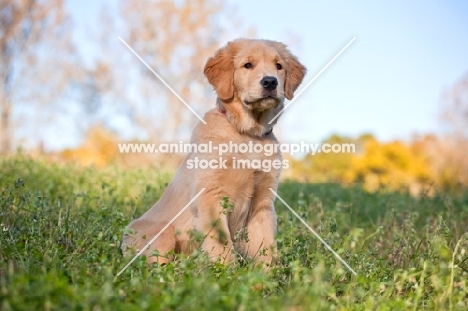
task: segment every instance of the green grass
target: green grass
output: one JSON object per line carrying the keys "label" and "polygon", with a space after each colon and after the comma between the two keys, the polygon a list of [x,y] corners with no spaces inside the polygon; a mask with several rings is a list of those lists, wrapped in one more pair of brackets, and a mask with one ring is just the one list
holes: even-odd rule
{"label": "green grass", "polygon": [[133,263],[119,278],[114,277],[129,260],[122,257],[119,247],[123,229],[133,217],[137,217],[159,198],[171,176],[154,170],[84,169],[15,157],[0,161],[0,310],[9,310],[285,310],[418,310],[422,309],[467,310],[468,236],[464,234],[468,227],[468,195],[439,193],[432,197],[415,198],[406,193],[368,193],[357,186],[345,188],[338,185],[281,183],[278,192],[359,274],[354,277],[277,199],[279,263],[267,274],[251,264],[239,264],[228,266],[209,262],[199,251],[188,257],[179,256],[176,261],[162,267],[147,267],[142,258]]}

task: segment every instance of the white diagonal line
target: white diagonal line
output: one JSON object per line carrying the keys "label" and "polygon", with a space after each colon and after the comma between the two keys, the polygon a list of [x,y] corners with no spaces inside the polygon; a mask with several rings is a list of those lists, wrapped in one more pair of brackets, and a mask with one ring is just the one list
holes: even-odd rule
{"label": "white diagonal line", "polygon": [[158,234],[157,234],[139,251],[132,259],[116,276],[116,278],[122,274],[142,253],[167,229],[190,205],[192,203],[202,194],[202,192],[206,190],[206,188],[203,188],[196,196],[191,199],[189,203],[178,212],[161,230]]}
{"label": "white diagonal line", "polygon": [[326,248],[334,254],[336,258],[340,260],[354,275],[358,274],[349,266],[347,262],[346,262],[328,245],[316,232],[316,231],[309,226],[289,205],[271,188],[269,188],[270,191],[277,196],[278,199],[296,216],[313,234],[323,243]]}
{"label": "white diagonal line", "polygon": [[282,114],[299,96],[317,79],[334,61],[352,44],[356,38],[357,37],[353,37],[330,61],[312,78],[312,80],[307,83],[294,97],[288,104],[270,120],[268,124],[270,124]]}
{"label": "white diagonal line", "polygon": [[192,108],[179,94],[175,92],[171,86],[165,82],[165,80],[156,73],[139,55],[127,44],[125,40],[123,40],[119,35],[119,40],[140,60],[160,81],[181,101],[202,123],[207,124],[204,120],[204,119],[199,116]]}

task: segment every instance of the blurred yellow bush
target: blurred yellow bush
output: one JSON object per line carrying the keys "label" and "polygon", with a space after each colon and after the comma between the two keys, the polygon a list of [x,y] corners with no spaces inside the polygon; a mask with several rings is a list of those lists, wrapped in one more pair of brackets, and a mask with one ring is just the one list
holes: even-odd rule
{"label": "blurred yellow bush", "polygon": [[72,161],[82,166],[88,166],[93,165],[97,167],[102,167],[115,161],[119,154],[117,143],[117,136],[100,126],[96,126],[90,130],[83,144],[79,147],[75,149],[66,149],[61,154],[61,159],[68,161]]}
{"label": "blurred yellow bush", "polygon": [[427,141],[423,140],[408,144],[398,141],[383,143],[379,142],[371,135],[366,134],[356,139],[341,137],[335,135],[327,139],[322,143],[354,143],[356,147],[356,153],[319,153],[315,155],[308,155],[303,159],[294,161],[291,178],[304,181],[315,182],[362,183],[369,191],[379,190],[382,186],[393,190],[408,189],[413,193],[421,192],[425,185],[431,185],[437,180],[426,150]]}
{"label": "blurred yellow bush", "polygon": [[384,186],[394,190],[405,188],[409,188],[412,193],[419,192],[425,184],[431,183],[434,179],[431,171],[431,167],[427,156],[413,145],[408,145],[399,141],[395,141],[387,143],[381,143],[376,140],[368,140],[365,144],[364,154],[353,157],[350,169],[344,174],[344,182],[358,182],[363,183],[368,190],[374,191]]}

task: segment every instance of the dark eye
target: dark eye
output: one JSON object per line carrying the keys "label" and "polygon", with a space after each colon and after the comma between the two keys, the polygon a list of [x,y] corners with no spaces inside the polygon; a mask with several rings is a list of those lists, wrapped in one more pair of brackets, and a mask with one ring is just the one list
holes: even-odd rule
{"label": "dark eye", "polygon": [[244,68],[248,69],[252,68],[252,65],[249,61],[248,63],[244,64]]}
{"label": "dark eye", "polygon": [[281,70],[283,68],[281,64],[277,63],[276,66],[277,70]]}

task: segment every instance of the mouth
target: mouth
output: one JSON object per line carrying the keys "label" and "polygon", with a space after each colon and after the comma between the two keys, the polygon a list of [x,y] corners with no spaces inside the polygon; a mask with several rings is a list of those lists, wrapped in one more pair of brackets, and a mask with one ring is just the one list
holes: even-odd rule
{"label": "mouth", "polygon": [[[268,96],[262,97],[258,99],[252,101],[244,100],[244,104],[253,108],[257,108],[255,107],[257,106],[265,108],[273,108],[278,104],[279,100],[279,98],[269,95]],[[267,106],[271,106],[272,107],[267,107]]]}

